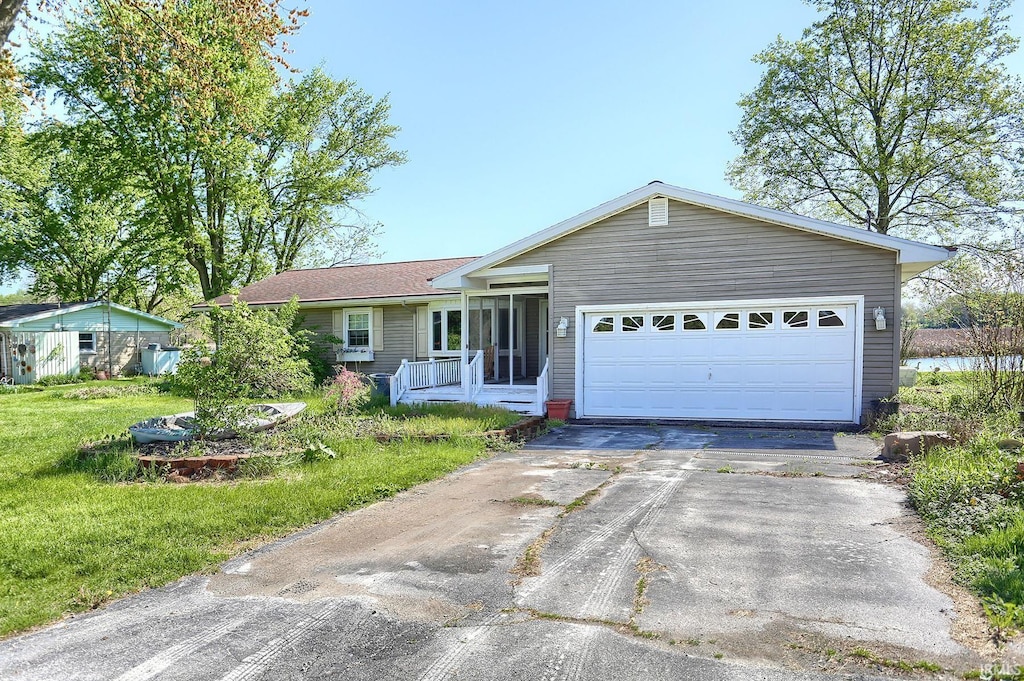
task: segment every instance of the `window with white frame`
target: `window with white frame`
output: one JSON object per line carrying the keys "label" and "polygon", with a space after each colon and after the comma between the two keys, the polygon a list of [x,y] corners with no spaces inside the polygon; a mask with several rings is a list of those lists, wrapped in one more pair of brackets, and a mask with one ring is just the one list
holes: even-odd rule
{"label": "window with white frame", "polygon": [[92,354],[96,353],[96,335],[94,332],[84,333],[78,333],[78,338],[79,352],[85,354]]}
{"label": "window with white frame", "polygon": [[460,353],[462,348],[462,315],[461,304],[449,304],[430,310],[430,347],[433,354],[446,354],[450,355]]}
{"label": "window with white frame", "polygon": [[364,349],[368,350],[373,347],[372,308],[358,308],[356,309],[348,309],[344,310],[343,333],[343,338],[346,350],[359,350]]}

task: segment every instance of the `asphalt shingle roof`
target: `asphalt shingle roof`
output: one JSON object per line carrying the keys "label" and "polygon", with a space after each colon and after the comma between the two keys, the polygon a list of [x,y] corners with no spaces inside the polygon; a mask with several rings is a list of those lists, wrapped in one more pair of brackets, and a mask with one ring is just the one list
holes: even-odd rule
{"label": "asphalt shingle roof", "polygon": [[[246,286],[238,294],[239,299],[251,304],[285,303],[295,296],[302,302],[436,295],[441,292],[430,285],[432,279],[476,259],[471,257],[375,264],[349,265],[317,269],[289,270]],[[231,296],[225,295],[214,299],[217,304],[228,304]]]}
{"label": "asphalt shingle roof", "polygon": [[72,305],[72,303],[26,303],[22,304],[4,305],[0,306],[0,323],[11,321],[24,317]]}

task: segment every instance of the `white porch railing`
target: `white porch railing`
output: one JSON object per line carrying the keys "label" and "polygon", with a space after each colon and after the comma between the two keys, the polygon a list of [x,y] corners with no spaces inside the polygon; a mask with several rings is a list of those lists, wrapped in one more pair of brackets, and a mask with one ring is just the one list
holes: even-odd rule
{"label": "white porch railing", "polygon": [[[550,361],[546,361],[534,387],[528,385],[514,385],[498,383],[485,386],[484,367],[484,353],[478,350],[463,372],[458,359],[433,360],[416,362],[403,360],[391,381],[391,406],[403,401],[414,403],[436,400],[447,402],[462,401],[478,404],[499,406],[526,414],[543,415],[549,394]],[[431,388],[446,388],[446,389],[431,392]],[[424,389],[419,392],[410,393],[418,389]],[[460,388],[451,389],[461,384]]]}
{"label": "white porch railing", "polygon": [[536,381],[537,386],[536,409],[537,413],[543,415],[545,412],[545,403],[548,399],[548,385],[549,367],[550,359],[546,359],[544,366]]}
{"label": "white porch railing", "polygon": [[484,385],[485,374],[484,367],[484,354],[482,350],[478,350],[468,366],[465,375],[465,383],[464,387],[467,400],[472,402]]}
{"label": "white porch railing", "polygon": [[411,362],[403,359],[391,382],[391,399],[392,405],[396,404],[403,394],[410,390],[443,386],[458,385],[462,383],[461,359],[457,358],[439,360],[432,358],[430,360]]}

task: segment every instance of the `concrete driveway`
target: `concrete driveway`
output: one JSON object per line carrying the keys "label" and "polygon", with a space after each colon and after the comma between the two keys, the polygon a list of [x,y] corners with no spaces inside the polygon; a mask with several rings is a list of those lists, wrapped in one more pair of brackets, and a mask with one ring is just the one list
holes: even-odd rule
{"label": "concrete driveway", "polygon": [[918,528],[898,488],[859,479],[877,452],[868,438],[814,432],[666,427],[566,427],[535,441],[522,451],[502,455],[228,562],[216,575],[191,577],[37,632],[0,643],[1,679],[433,679],[808,679],[889,674],[891,670],[866,658],[940,665],[948,670],[978,667],[984,660],[953,639],[954,603],[924,579],[931,565],[929,551],[911,538]]}

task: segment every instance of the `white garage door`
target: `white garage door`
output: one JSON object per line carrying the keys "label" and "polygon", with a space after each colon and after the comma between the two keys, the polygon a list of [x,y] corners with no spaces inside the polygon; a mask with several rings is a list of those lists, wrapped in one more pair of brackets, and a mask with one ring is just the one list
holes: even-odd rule
{"label": "white garage door", "polygon": [[854,421],[858,310],[854,304],[815,305],[786,302],[768,302],[754,306],[732,307],[711,305],[699,310],[688,304],[675,308],[602,311],[584,314],[583,377],[583,416],[822,421]]}

